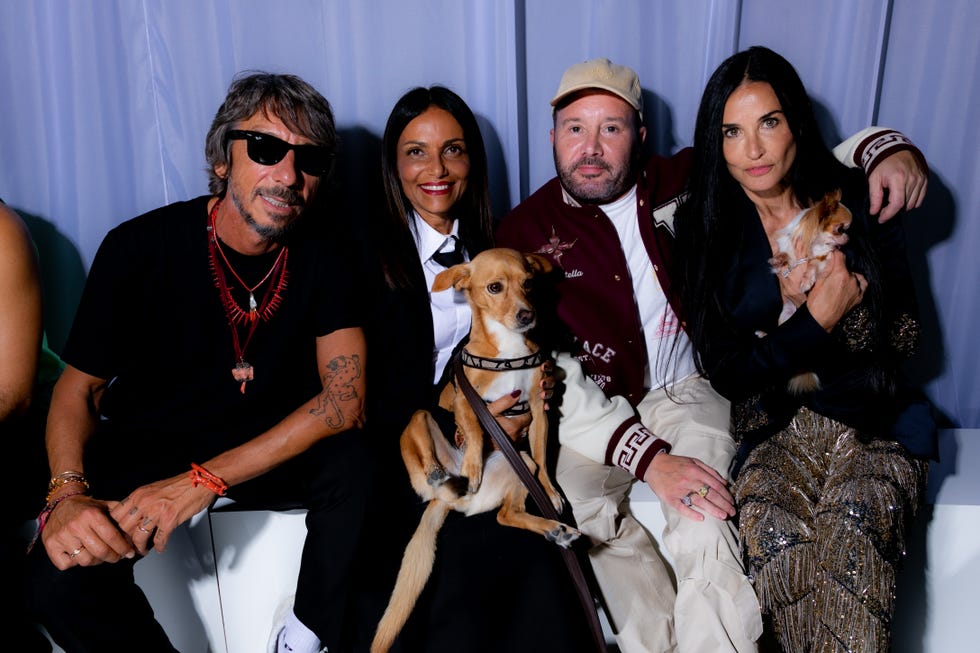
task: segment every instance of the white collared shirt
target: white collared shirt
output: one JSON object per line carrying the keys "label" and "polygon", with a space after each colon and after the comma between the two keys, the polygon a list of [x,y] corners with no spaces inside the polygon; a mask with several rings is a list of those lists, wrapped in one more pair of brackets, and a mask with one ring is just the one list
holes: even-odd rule
{"label": "white collared shirt", "polygon": [[616,228],[631,275],[634,294],[642,325],[648,354],[645,378],[647,387],[659,388],[685,378],[695,372],[690,342],[682,331],[676,351],[672,351],[675,335],[681,329],[679,321],[671,307],[656,276],[651,259],[640,234],[636,203],[636,184],[625,195],[610,203],[600,207]]}
{"label": "white collared shirt", "polygon": [[[441,234],[424,221],[417,213],[413,213],[416,237],[416,244],[429,292],[435,342],[433,357],[435,369],[433,383],[439,380],[454,348],[469,332],[471,323],[471,309],[463,293],[450,288],[440,292],[431,292],[436,275],[447,268],[431,259],[432,255],[440,251],[451,251],[454,247],[452,236],[458,237],[458,221],[453,222],[452,230],[449,235]],[[469,261],[469,256],[464,247],[463,255],[465,260]]]}

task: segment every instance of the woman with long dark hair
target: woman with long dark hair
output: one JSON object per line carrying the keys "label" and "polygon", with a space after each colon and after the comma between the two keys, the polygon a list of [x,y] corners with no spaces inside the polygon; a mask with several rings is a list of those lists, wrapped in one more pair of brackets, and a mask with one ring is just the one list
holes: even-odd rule
{"label": "woman with long dark hair", "polygon": [[[698,112],[688,198],[677,214],[676,280],[683,283],[685,308],[698,368],[732,404],[732,429],[739,446],[734,473],[740,537],[762,609],[769,615],[780,645],[787,651],[888,651],[896,574],[904,549],[905,527],[921,500],[928,458],[935,453],[935,426],[927,400],[901,376],[900,365],[916,346],[918,329],[900,219],[880,223],[868,214],[868,189],[864,175],[841,166],[822,140],[807,93],[792,64],[770,49],[756,46],[727,58],[709,79]],[[806,251],[795,249],[787,264],[771,270],[781,231],[800,213],[839,193],[851,216],[846,243],[821,260],[806,261]],[[789,380],[802,372],[815,374],[819,385],[807,390],[791,390]],[[787,320],[779,318],[786,301],[796,310]],[[817,278],[807,292],[807,274]]]}
{"label": "woman with long dark hair", "polygon": [[[363,548],[356,650],[366,650],[390,595],[406,543],[419,522],[424,505],[412,489],[400,457],[399,436],[417,409],[432,410],[449,436],[455,431],[451,416],[435,406],[452,351],[470,330],[470,308],[463,295],[453,289],[430,292],[434,275],[456,262],[466,261],[493,244],[485,146],[473,112],[457,94],[443,86],[413,88],[399,99],[388,118],[382,145],[382,178],[387,207],[374,217],[365,242],[371,288],[368,325],[368,429],[378,481]],[[495,511],[466,517],[452,512],[439,534],[433,572],[393,650],[408,652],[587,651],[591,642],[574,590],[556,545],[533,533],[497,524]],[[498,418],[511,437],[528,424],[524,419]],[[517,400],[509,395],[488,406],[497,416]]]}

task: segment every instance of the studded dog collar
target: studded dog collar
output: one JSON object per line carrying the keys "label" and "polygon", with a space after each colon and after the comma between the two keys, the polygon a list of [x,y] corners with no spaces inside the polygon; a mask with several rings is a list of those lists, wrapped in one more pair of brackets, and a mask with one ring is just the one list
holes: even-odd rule
{"label": "studded dog collar", "polygon": [[[491,371],[513,371],[534,368],[540,366],[543,361],[543,356],[540,351],[523,357],[515,358],[490,358],[477,356],[470,353],[464,347],[460,351],[461,362],[468,367]],[[530,411],[530,405],[528,401],[523,401],[515,404],[510,408],[502,412],[501,416],[510,417],[525,414]]]}

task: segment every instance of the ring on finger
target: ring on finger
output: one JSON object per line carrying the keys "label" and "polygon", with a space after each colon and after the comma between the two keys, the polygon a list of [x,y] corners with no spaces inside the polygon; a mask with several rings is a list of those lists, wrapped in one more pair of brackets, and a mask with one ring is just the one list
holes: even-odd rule
{"label": "ring on finger", "polygon": [[68,553],[69,557],[73,559],[79,555],[84,548],[85,548],[83,544],[78,546],[80,547],[75,548],[72,552]]}
{"label": "ring on finger", "polygon": [[692,506],[692,502],[691,495],[695,493],[692,492],[682,497],[680,500],[683,505],[689,508]]}
{"label": "ring on finger", "polygon": [[698,489],[697,493],[703,498],[706,498],[711,488],[707,485],[703,485],[702,487]]}

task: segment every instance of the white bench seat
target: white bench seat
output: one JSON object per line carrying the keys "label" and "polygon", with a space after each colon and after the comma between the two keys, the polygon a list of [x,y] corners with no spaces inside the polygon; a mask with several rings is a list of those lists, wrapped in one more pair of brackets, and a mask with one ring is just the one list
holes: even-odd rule
{"label": "white bench seat", "polygon": [[[166,555],[153,553],[136,567],[136,576],[177,648],[184,653],[264,653],[276,609],[294,593],[305,527],[304,512],[237,511],[218,508],[197,516],[172,536]],[[976,617],[975,589],[980,586],[980,429],[953,429],[940,432],[941,462],[931,464],[927,501],[910,534],[907,560],[899,579],[893,649],[895,653],[930,653],[977,650],[973,628]],[[664,522],[657,497],[645,484],[637,483],[631,495],[632,511],[660,544]]]}

